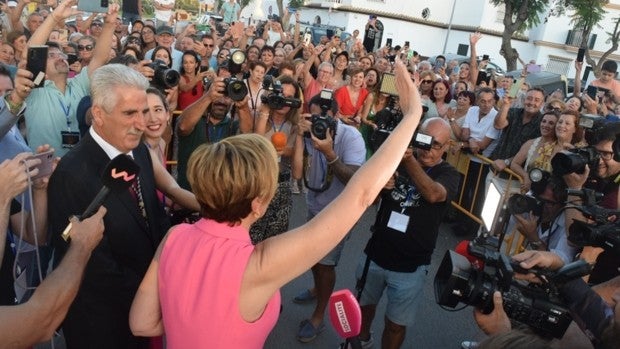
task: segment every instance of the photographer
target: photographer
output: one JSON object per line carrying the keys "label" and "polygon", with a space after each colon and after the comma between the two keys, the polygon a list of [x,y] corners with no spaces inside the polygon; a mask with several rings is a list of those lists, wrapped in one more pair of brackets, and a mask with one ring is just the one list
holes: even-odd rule
{"label": "photographer", "polygon": [[[296,151],[295,147],[302,147],[295,142],[299,131],[298,123],[301,103],[299,85],[290,77],[284,76],[277,79],[281,84],[281,91],[268,92],[264,89],[265,97],[259,98],[268,101],[261,104],[256,127],[256,132],[271,140],[279,157],[279,173],[277,190],[264,215],[251,226],[250,235],[254,244],[274,235],[278,235],[288,230],[290,213],[292,206],[292,194],[291,177],[297,180],[301,178],[301,163],[302,152]],[[289,103],[298,102],[297,107],[279,104],[285,100]]]}
{"label": "photographer", "polygon": [[[225,95],[227,85],[223,78],[216,78],[211,84],[208,90],[195,102],[187,107],[179,117],[177,122],[178,142],[178,183],[182,188],[190,190],[189,182],[187,181],[186,174],[187,163],[191,154],[199,145],[207,143],[214,143],[224,138],[237,134],[239,130],[239,121],[232,118],[229,114],[233,101]],[[236,102],[240,118],[251,119],[247,101]]]}
{"label": "photographer", "polygon": [[383,348],[399,348],[405,339],[406,327],[412,325],[415,317],[442,219],[452,199],[457,195],[459,178],[457,171],[441,158],[449,147],[450,135],[450,126],[446,121],[439,118],[429,118],[421,125],[419,133],[432,137],[430,144],[421,145],[415,144],[416,149],[408,148],[404,155],[398,171],[386,185],[381,195],[381,202],[374,225],[374,232],[365,249],[366,257],[361,259],[355,276],[365,284],[359,286],[363,291],[360,301],[362,312],[362,327],[360,338],[364,344],[371,342],[370,328],[376,311],[376,307],[387,284],[387,295],[388,299],[382,343]]}
{"label": "photographer", "polygon": [[[618,181],[620,174],[620,160],[614,151],[613,145],[620,133],[620,122],[609,123],[602,120],[596,120],[593,127],[595,131],[594,139],[588,139],[588,143],[592,145],[600,156],[597,169],[591,169],[586,166],[584,173],[570,173],[563,177],[569,189],[580,190],[587,186],[588,177],[591,171],[598,179],[594,189],[604,195],[600,203],[602,207],[615,210],[619,207]],[[589,284],[598,284],[620,275],[620,259],[610,251],[603,251],[601,248],[586,246],[579,257],[591,263],[596,262],[588,280]],[[574,219],[586,221],[579,211],[570,207],[566,212],[566,228],[569,232]],[[574,195],[568,195],[568,202],[578,206],[582,203],[582,199]]]}
{"label": "photographer", "polygon": [[[523,196],[519,197],[530,199],[529,203],[537,207],[528,207],[526,212],[520,213],[513,212],[513,215],[516,220],[516,227],[518,231],[528,239],[530,247],[534,250],[547,250],[556,253],[566,265],[575,259],[578,248],[567,241],[568,231],[566,228],[565,213],[563,208],[567,198],[566,191],[566,186],[564,182],[561,178],[551,177],[542,189],[534,191],[534,198]],[[509,209],[511,209],[511,200],[509,200]]]}
{"label": "photographer", "polygon": [[[343,191],[345,186],[354,173],[365,162],[365,145],[360,133],[353,127],[345,124],[334,118],[338,108],[337,102],[332,97],[334,92],[327,90],[323,90],[309,100],[310,115],[302,115],[296,139],[298,152],[304,150],[304,179],[306,186],[309,190],[306,200],[308,208],[308,220],[317,215]],[[316,299],[317,303],[313,313],[309,319],[302,321],[297,337],[300,342],[311,342],[324,328],[323,319],[329,298],[334,288],[336,275],[335,268],[339,260],[346,239],[343,239],[329,254],[311,268],[315,287],[311,290],[305,290],[294,298],[294,303],[306,303]],[[305,133],[311,137],[304,137]]]}

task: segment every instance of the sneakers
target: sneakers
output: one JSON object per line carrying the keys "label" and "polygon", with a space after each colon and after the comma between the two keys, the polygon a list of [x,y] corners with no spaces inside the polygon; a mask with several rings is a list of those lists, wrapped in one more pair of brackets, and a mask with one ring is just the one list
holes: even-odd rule
{"label": "sneakers", "polygon": [[316,329],[310,320],[303,320],[300,324],[299,330],[297,335],[297,339],[303,343],[307,343],[313,341],[325,328],[325,326],[322,322]]}
{"label": "sneakers", "polygon": [[296,296],[294,297],[293,302],[299,304],[305,304],[315,300],[316,296],[309,290],[307,289],[302,292]]}
{"label": "sneakers", "polygon": [[474,341],[463,341],[461,344],[461,348],[464,349],[475,349],[478,347],[479,343]]}
{"label": "sneakers", "polygon": [[[373,339],[371,334],[371,337],[366,341],[360,339],[361,347],[363,349],[368,349],[372,348],[373,344],[374,344]],[[348,345],[346,349],[352,349],[353,347],[351,343],[348,343]]]}
{"label": "sneakers", "polygon": [[293,180],[291,188],[292,194],[299,194],[301,193],[299,187],[297,180]]}

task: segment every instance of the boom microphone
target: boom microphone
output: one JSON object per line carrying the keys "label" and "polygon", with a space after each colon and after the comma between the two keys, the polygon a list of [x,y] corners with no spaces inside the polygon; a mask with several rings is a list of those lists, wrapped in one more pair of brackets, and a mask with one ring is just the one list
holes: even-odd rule
{"label": "boom microphone", "polygon": [[[140,172],[140,167],[135,163],[131,157],[125,154],[120,154],[110,161],[103,172],[101,180],[103,185],[99,192],[82,214],[78,217],[80,221],[93,215],[100,207],[111,192],[121,192],[129,188]],[[72,225],[70,222],[61,235],[64,240],[68,242]]]}

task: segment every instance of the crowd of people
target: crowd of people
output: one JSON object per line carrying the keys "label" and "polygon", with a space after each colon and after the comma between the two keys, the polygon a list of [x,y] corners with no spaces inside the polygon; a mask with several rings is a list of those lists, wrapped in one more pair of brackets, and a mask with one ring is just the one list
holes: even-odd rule
{"label": "crowd of people", "polygon": [[[360,28],[346,41],[336,34],[308,42],[300,31],[301,12],[271,18],[255,27],[239,21],[239,4],[232,0],[223,3],[220,22],[213,17],[207,25],[175,25],[174,0],[155,0],[155,19],[142,18],[140,1],[109,5],[107,13],[84,15],[75,8],[76,0],[33,6],[30,0],[19,0],[16,7],[0,5],[9,18],[2,21],[5,37],[0,48],[0,190],[2,198],[0,225],[0,319],[0,334],[22,348],[49,338],[60,325],[68,348],[176,348],[197,347],[262,348],[281,310],[279,288],[310,269],[314,282],[292,299],[297,303],[315,302],[314,311],[300,323],[296,339],[307,344],[323,331],[325,312],[336,281],[336,267],[350,231],[368,205],[378,204],[373,233],[361,256],[356,278],[363,280],[361,345],[367,349],[374,344],[370,329],[384,290],[387,298],[381,347],[400,348],[416,316],[441,225],[463,181],[485,185],[485,177],[508,186],[503,170],[509,168],[523,178],[519,190],[533,193],[542,203],[542,210],[513,215],[517,230],[526,237],[529,251],[514,257],[526,267],[559,267],[581,257],[595,266],[588,282],[609,285],[601,294],[616,312],[616,318],[602,342],[618,339],[618,297],[619,257],[611,250],[571,244],[566,237],[574,219],[586,220],[578,210],[564,208],[566,202],[579,203],[578,190],[591,186],[594,177],[606,208],[617,209],[620,152],[613,146],[620,129],[620,88],[615,61],[605,61],[599,78],[590,83],[604,93],[593,98],[577,89],[569,99],[560,90],[547,95],[541,88],[522,83],[528,69],[516,77],[480,73],[489,61],[478,59],[476,45],[485,38],[479,33],[470,34],[471,60],[459,63],[438,55],[433,65],[406,45],[377,47],[359,38]],[[112,173],[133,182],[128,190],[110,193],[93,217],[78,217],[99,193],[108,162],[125,153],[140,168],[139,173]],[[598,154],[598,162],[579,171],[556,175],[540,189],[528,177],[532,168],[554,173],[550,161],[556,154],[587,146]],[[475,316],[484,331],[494,336],[480,347],[509,332],[498,296],[493,314]],[[45,81],[37,87],[33,73],[26,69],[31,47],[46,46]],[[307,222],[299,227],[288,227],[294,194],[306,193]],[[44,261],[29,280],[29,292],[18,292],[13,266],[30,267]],[[446,159],[447,153],[469,153],[470,169],[464,179]],[[480,215],[485,191],[465,190],[473,215]],[[580,119],[591,113],[597,133],[587,138]],[[31,155],[54,153],[50,172],[40,176],[47,159]],[[183,211],[193,212],[172,228],[170,217]],[[36,259],[25,261],[19,258],[24,249],[35,251]],[[376,30],[376,16],[370,16],[365,32]],[[473,234],[476,228],[463,224],[457,234]],[[36,331],[26,331],[28,324],[44,322]],[[516,95],[510,93],[513,84],[521,84]],[[491,159],[491,163],[479,160],[478,154]],[[583,65],[576,61],[578,79]],[[46,246],[52,253],[38,254]],[[51,271],[45,278],[47,261]]]}

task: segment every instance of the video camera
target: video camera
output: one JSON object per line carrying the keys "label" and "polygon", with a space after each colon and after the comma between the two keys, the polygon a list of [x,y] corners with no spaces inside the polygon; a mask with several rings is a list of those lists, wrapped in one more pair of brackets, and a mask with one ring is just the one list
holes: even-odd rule
{"label": "video camera", "polygon": [[178,85],[180,80],[180,74],[176,71],[168,67],[166,63],[161,60],[156,59],[147,66],[154,70],[154,74],[151,80],[151,86],[159,90],[165,94],[165,90],[172,88]]}
{"label": "video camera", "polygon": [[[577,148],[566,150],[559,152],[551,159],[551,163],[553,170],[553,174],[556,176],[561,176],[572,173],[576,173],[583,174],[585,170],[585,166],[588,165],[590,169],[596,169],[600,160],[600,155],[596,149],[592,146],[586,146],[588,147]],[[596,171],[592,171],[593,175]]]}
{"label": "video camera", "polygon": [[272,76],[266,75],[263,80],[262,86],[264,90],[268,91],[269,93],[261,95],[261,102],[268,105],[270,109],[278,110],[288,106],[288,107],[293,108],[297,108],[301,107],[301,99],[285,97],[284,98],[282,85],[279,80],[274,80]]}
{"label": "video camera", "polygon": [[569,229],[568,240],[578,246],[589,246],[600,247],[611,251],[620,256],[620,220],[616,219],[614,222],[610,222],[611,217],[620,217],[620,211],[607,209],[597,205],[596,202],[602,198],[602,194],[596,192],[590,189],[583,189],[579,190],[569,190],[569,194],[581,197],[583,201],[583,205],[574,207],[584,214],[585,217],[595,222],[591,223],[578,220],[574,220]]}
{"label": "video camera", "polygon": [[370,136],[370,144],[373,152],[376,152],[383,143],[402,119],[403,115],[397,103],[396,97],[392,96],[386,108],[378,112],[375,117],[375,123],[377,127]]}
{"label": "video camera", "polygon": [[[334,137],[336,132],[337,121],[326,114],[331,109],[333,96],[333,90],[323,89],[320,93],[320,102],[319,106],[321,110],[321,114],[317,115],[315,114],[311,115],[311,119],[312,125],[310,131],[314,136],[322,140],[327,138],[327,134],[330,130],[333,131]],[[308,132],[303,135],[309,139],[310,135]]]}
{"label": "video camera", "polygon": [[540,217],[542,213],[542,206],[543,202],[538,198],[544,191],[551,178],[551,174],[547,171],[537,168],[533,168],[528,173],[531,182],[530,191],[532,193],[524,194],[514,194],[507,200],[507,210],[513,215],[533,212],[533,214]]}
{"label": "video camera", "polygon": [[[567,282],[589,273],[590,267],[585,261],[581,260],[569,264],[555,272],[535,269],[525,270],[507,256],[498,252],[500,242],[494,237],[480,236],[467,245],[468,257],[451,250],[447,250],[434,280],[435,297],[438,304],[452,308],[456,307],[459,302],[480,308],[483,313],[490,313],[493,308],[493,293],[499,290],[502,294],[504,310],[510,319],[528,325],[541,335],[549,337],[561,338],[573,319],[558,290]],[[540,284],[523,284],[513,279],[515,270],[521,273],[535,273],[546,283]],[[470,258],[476,261],[470,263]]]}

